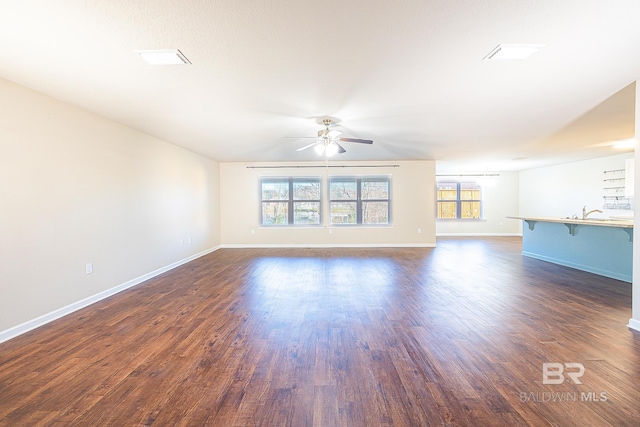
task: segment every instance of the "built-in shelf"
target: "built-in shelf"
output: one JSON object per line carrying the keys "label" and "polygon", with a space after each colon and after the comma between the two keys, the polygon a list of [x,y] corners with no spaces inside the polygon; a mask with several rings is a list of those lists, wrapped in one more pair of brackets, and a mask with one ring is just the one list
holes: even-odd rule
{"label": "built-in shelf", "polygon": [[627,177],[626,169],[613,169],[603,171],[604,176],[603,195],[603,209],[626,210],[630,210],[633,208],[633,204],[628,194],[628,190],[626,181]]}

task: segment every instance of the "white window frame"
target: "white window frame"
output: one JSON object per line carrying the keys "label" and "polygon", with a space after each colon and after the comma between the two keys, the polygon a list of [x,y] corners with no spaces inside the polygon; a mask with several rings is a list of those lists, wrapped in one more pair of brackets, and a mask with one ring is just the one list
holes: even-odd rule
{"label": "white window frame", "polygon": [[[298,227],[302,226],[315,227],[322,226],[322,179],[318,176],[306,176],[302,177],[294,176],[285,177],[277,176],[265,177],[260,178],[260,213],[260,225],[267,227]],[[287,216],[286,223],[271,223],[265,222],[265,204],[269,203],[286,203],[287,209]],[[296,222],[296,205],[303,203],[318,203],[318,208],[316,213],[318,219],[312,223],[304,223]],[[281,199],[264,199],[264,183],[286,183],[288,187],[288,197]],[[318,184],[318,199],[296,199],[294,189],[296,183],[302,183],[305,182]]]}
{"label": "white window frame", "polygon": [[[348,226],[352,227],[365,226],[392,226],[391,203],[391,177],[386,175],[368,176],[341,175],[339,176],[329,176],[328,182],[329,220],[331,226]],[[386,223],[369,223],[365,222],[364,209],[367,203],[387,203]],[[334,222],[335,215],[333,207],[339,203],[355,203],[355,222],[350,222],[346,223],[340,222]],[[363,183],[368,182],[385,182],[387,185],[387,197],[376,199],[363,197]],[[351,199],[332,198],[332,184],[339,182],[354,182],[356,194]]]}
{"label": "white window frame", "polygon": [[[473,181],[440,181],[436,183],[436,220],[441,221],[480,221],[484,219],[484,202],[483,200],[484,192],[483,186]],[[479,203],[480,208],[479,217],[477,218],[462,218],[462,203]],[[480,194],[480,199],[461,199],[461,186],[465,184],[472,184],[478,187]],[[439,184],[448,184],[456,186],[456,199],[438,199]],[[456,207],[456,218],[443,218],[439,217],[439,203],[455,203]]]}

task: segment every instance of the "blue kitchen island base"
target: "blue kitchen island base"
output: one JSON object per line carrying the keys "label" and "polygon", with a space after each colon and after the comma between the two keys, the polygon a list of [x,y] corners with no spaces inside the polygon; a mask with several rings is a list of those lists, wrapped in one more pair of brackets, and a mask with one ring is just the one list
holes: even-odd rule
{"label": "blue kitchen island base", "polygon": [[525,218],[517,218],[524,220],[523,227],[522,255],[585,271],[627,282],[632,282],[633,248],[633,226],[620,226],[609,225],[603,226],[582,221],[563,222],[556,220],[549,222],[543,219]]}

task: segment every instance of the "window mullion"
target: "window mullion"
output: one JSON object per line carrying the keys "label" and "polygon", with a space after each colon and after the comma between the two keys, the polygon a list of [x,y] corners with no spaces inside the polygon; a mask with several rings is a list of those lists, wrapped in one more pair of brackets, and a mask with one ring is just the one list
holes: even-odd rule
{"label": "window mullion", "polygon": [[356,208],[356,223],[358,224],[362,224],[363,220],[362,205],[362,194],[361,187],[362,183],[361,178],[357,178],[356,181],[357,182],[356,189],[357,193]]}
{"label": "window mullion", "polygon": [[289,205],[288,214],[288,224],[293,226],[294,222],[294,190],[293,181],[294,181],[293,177],[289,177],[289,194],[288,207]]}
{"label": "window mullion", "polygon": [[456,186],[457,189],[456,194],[456,199],[457,197],[456,204],[456,218],[461,220],[462,216],[462,211],[461,190],[461,184],[458,182]]}

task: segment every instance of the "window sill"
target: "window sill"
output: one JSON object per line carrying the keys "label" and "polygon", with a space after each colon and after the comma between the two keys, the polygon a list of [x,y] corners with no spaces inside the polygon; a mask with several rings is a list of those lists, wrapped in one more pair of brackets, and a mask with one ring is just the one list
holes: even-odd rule
{"label": "window sill", "polygon": [[269,229],[275,229],[273,228],[280,229],[292,228],[294,229],[307,228],[314,229],[319,228],[323,228],[323,226],[321,225],[299,224],[285,224],[281,225],[259,225],[258,228]]}
{"label": "window sill", "polygon": [[487,222],[487,220],[483,218],[444,218],[440,219],[436,219],[437,222]]}
{"label": "window sill", "polygon": [[370,229],[391,228],[395,228],[392,224],[370,225],[372,224],[365,225],[347,224],[343,225],[333,224],[331,225],[259,225],[258,228],[261,229],[300,229],[304,228],[313,229],[338,228]]}

